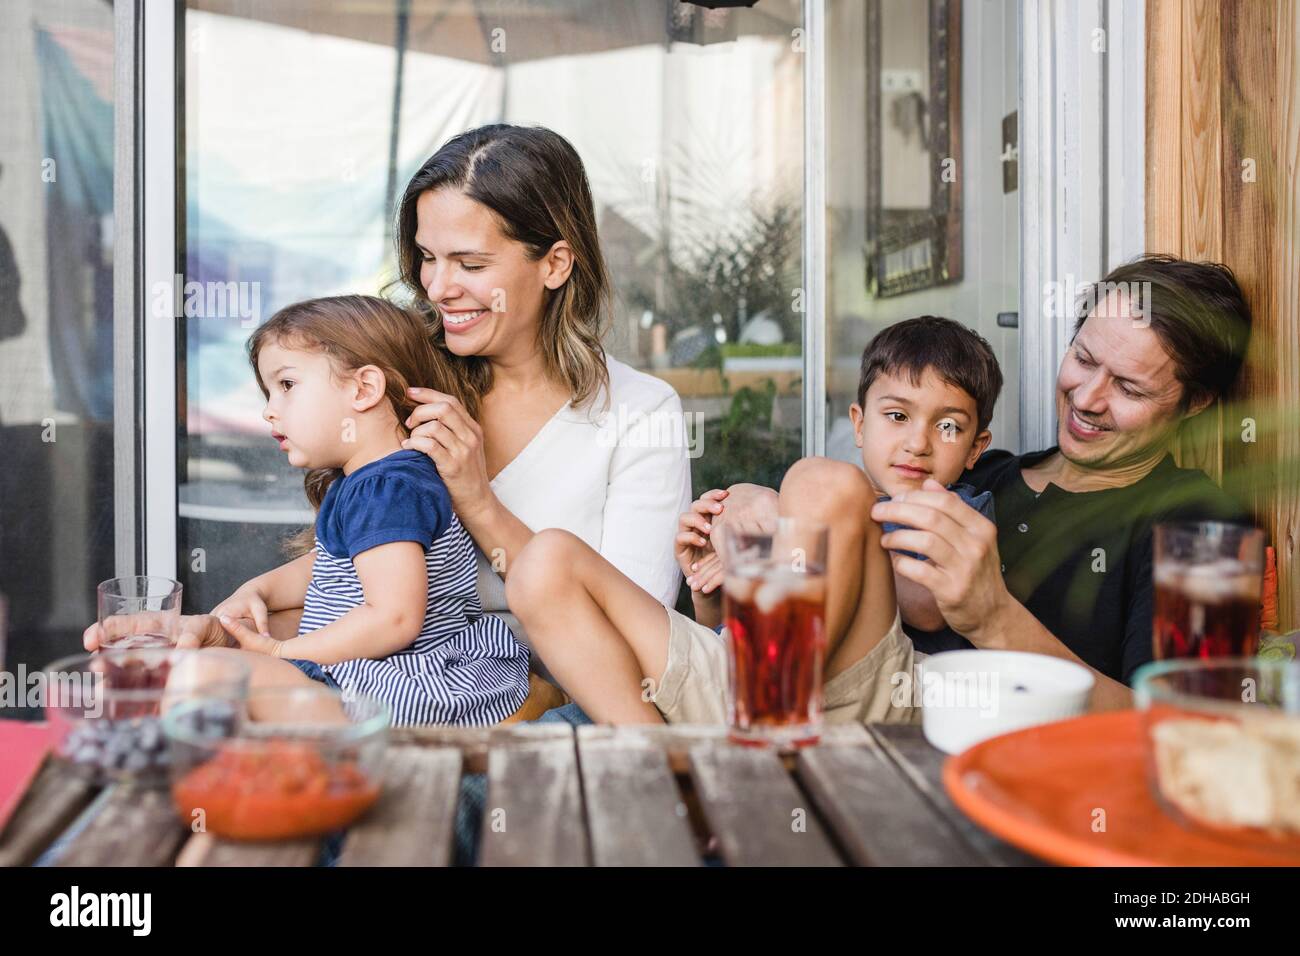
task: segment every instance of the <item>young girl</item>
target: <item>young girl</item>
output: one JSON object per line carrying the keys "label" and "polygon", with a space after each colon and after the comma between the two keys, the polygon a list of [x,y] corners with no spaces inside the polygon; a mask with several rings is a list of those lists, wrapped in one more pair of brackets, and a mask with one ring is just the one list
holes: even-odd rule
{"label": "young girl", "polygon": [[[407,387],[436,381],[438,390],[460,394],[447,358],[436,350],[423,317],[368,295],[307,300],[284,308],[256,330],[249,342],[249,357],[267,402],[263,415],[290,464],[307,469],[306,491],[317,512],[313,547],[301,557],[245,583],[214,611],[246,650],[281,658],[311,678],[343,690],[376,696],[389,703],[392,724],[491,724],[508,717],[521,707],[528,693],[528,653],[501,619],[483,613],[477,596],[475,546],[453,511],[444,483],[427,455],[400,447],[408,433],[402,424],[413,408]],[[272,640],[267,629],[268,612],[299,607],[303,610],[298,636],[286,641]],[[230,625],[242,618],[253,619],[259,635]]]}

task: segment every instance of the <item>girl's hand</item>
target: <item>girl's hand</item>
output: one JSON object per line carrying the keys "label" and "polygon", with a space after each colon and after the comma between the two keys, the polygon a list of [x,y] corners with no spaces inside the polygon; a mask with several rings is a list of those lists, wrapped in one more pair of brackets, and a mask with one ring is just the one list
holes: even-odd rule
{"label": "girl's hand", "polygon": [[411,413],[405,423],[412,435],[402,442],[402,448],[421,450],[433,460],[451,496],[454,510],[459,514],[474,513],[493,498],[487,473],[481,428],[456,397],[429,388],[409,388],[408,392],[412,398],[422,403]]}
{"label": "girl's hand", "polygon": [[258,633],[247,626],[246,621],[238,620],[227,615],[221,615],[217,619],[227,634],[229,634],[242,649],[275,657],[281,657],[280,650],[282,642],[270,637],[269,633]]}
{"label": "girl's hand", "polygon": [[246,583],[238,589],[229,597],[212,610],[211,615],[217,618],[227,617],[234,619],[246,618],[251,619],[257,631],[269,638],[270,634],[268,621],[269,615],[264,596],[255,588]]}
{"label": "girl's hand", "polygon": [[722,500],[728,496],[728,491],[715,489],[705,493],[691,505],[691,510],[680,515],[678,533],[675,539],[675,557],[692,591],[707,594],[715,590],[722,582],[721,562],[711,538],[715,527],[714,522],[723,510]]}

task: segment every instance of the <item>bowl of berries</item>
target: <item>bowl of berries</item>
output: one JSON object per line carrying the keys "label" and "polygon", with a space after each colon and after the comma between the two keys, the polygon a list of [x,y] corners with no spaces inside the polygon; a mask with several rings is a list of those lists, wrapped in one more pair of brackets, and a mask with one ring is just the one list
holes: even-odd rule
{"label": "bowl of berries", "polygon": [[239,703],[248,693],[250,668],[238,652],[227,649],[182,649],[167,647],[118,648],[70,656],[47,665],[42,672],[46,690],[45,711],[53,738],[53,756],[67,767],[97,783],[128,782],[144,786],[165,785],[169,778],[170,752],[160,723],[163,716],[182,702],[195,703],[190,720],[209,723],[215,728],[234,725]]}

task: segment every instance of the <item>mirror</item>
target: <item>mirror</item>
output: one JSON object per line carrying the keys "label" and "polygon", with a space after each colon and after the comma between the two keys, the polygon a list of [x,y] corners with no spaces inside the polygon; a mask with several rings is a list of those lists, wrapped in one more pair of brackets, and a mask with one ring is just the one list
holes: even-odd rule
{"label": "mirror", "polygon": [[961,192],[961,33],[960,0],[869,0],[867,18],[868,133],[866,283],[872,297],[886,297],[959,281],[962,271]]}

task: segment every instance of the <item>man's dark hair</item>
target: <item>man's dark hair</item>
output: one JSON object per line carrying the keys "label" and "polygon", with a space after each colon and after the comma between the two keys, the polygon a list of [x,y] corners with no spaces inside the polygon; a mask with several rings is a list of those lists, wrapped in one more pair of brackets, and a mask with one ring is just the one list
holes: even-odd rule
{"label": "man's dark hair", "polygon": [[872,339],[863,352],[857,402],[861,406],[871,385],[879,375],[906,375],[914,385],[918,385],[925,371],[931,368],[941,380],[966,392],[975,400],[978,422],[977,432],[985,430],[990,422],[1003,382],[1003,377],[996,357],[987,341],[976,332],[950,319],[927,315],[903,321],[887,327]]}
{"label": "man's dark hair", "polygon": [[1147,321],[1174,362],[1176,377],[1183,387],[1182,407],[1184,411],[1200,399],[1220,399],[1228,393],[1237,377],[1249,343],[1252,318],[1250,308],[1230,267],[1212,262],[1194,262],[1164,254],[1146,254],[1114,269],[1098,284],[1085,288],[1077,308],[1076,336],[1093,307],[1102,308],[1115,290],[1138,290],[1141,301],[1135,304],[1142,320]]}

